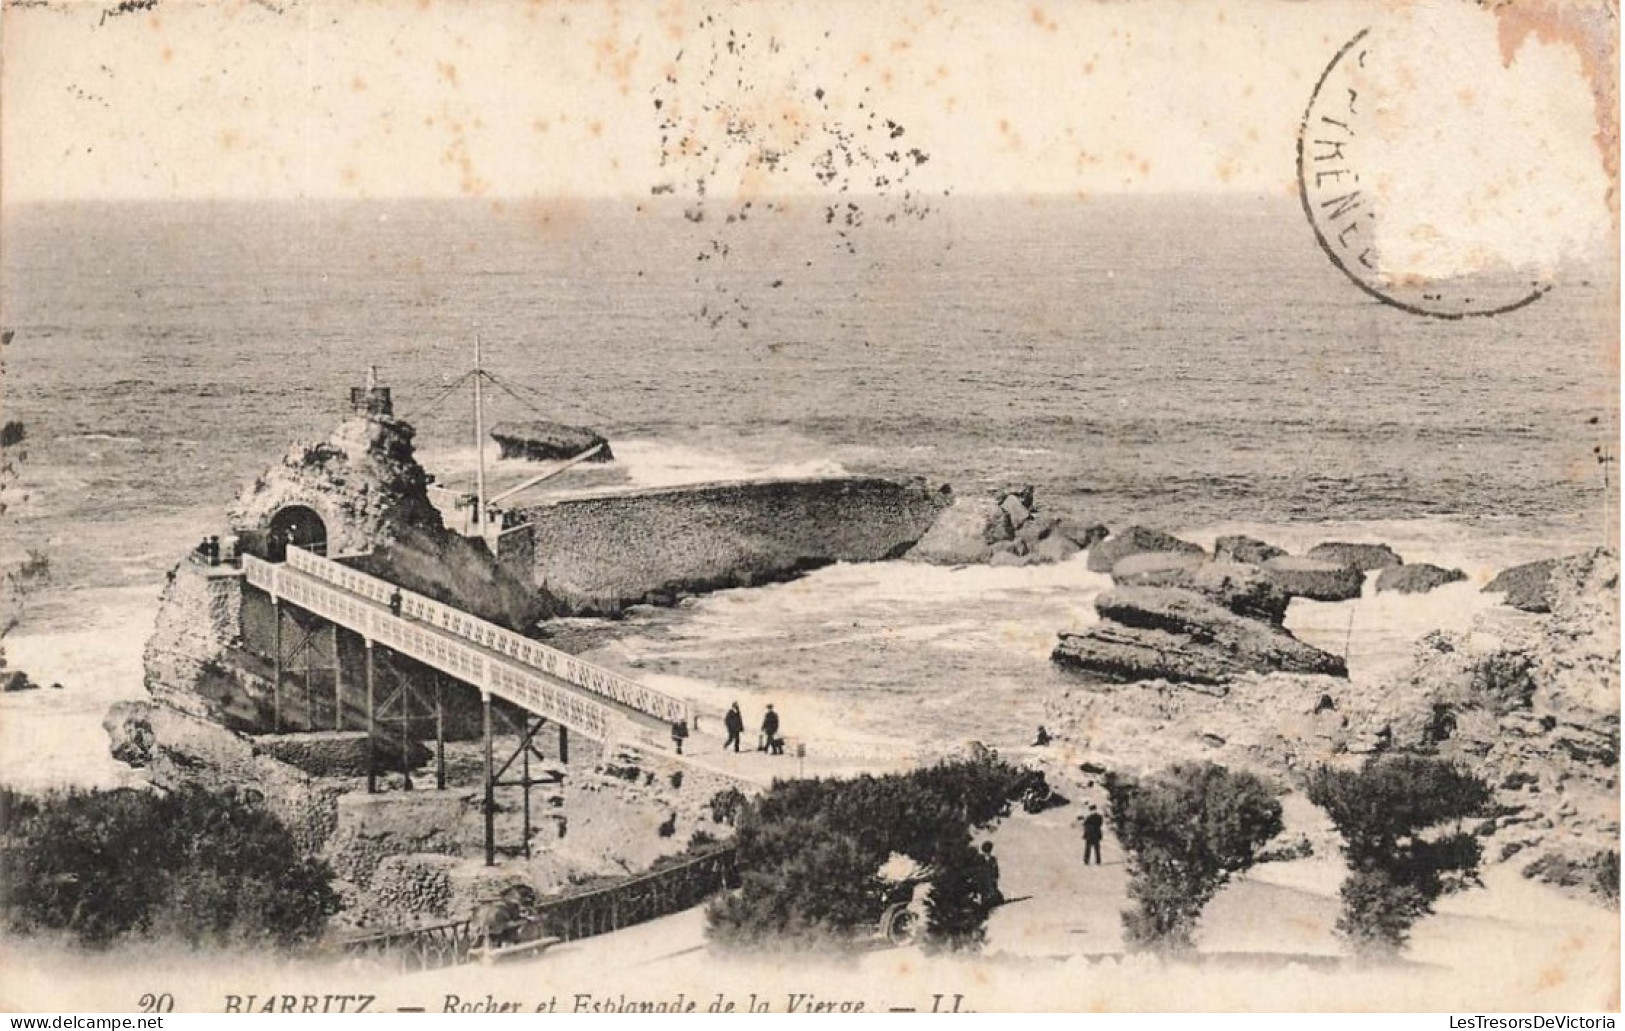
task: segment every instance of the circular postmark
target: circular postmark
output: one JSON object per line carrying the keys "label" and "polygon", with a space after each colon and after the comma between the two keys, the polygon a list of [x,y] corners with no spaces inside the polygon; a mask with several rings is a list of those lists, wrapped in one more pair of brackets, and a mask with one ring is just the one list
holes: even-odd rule
{"label": "circular postmark", "polygon": [[[1395,92],[1396,82],[1416,89],[1414,73],[1398,62],[1384,62],[1382,45],[1367,28],[1350,40],[1331,61],[1316,84],[1299,130],[1297,157],[1299,192],[1305,214],[1325,255],[1359,288],[1386,304],[1413,314],[1445,319],[1505,314],[1536,302],[1553,287],[1549,277],[1513,261],[1482,259],[1482,249],[1463,242],[1451,249],[1451,229],[1482,231],[1483,215],[1476,208],[1469,227],[1456,195],[1475,188],[1453,154],[1408,146],[1407,130],[1426,116],[1396,117],[1395,110],[1428,109],[1428,97]],[[1420,235],[1433,244],[1434,261],[1411,257],[1417,248],[1403,246]],[[1500,225],[1502,238],[1516,237],[1516,225]],[[1427,141],[1441,138],[1437,125],[1428,125]],[[1489,218],[1509,222],[1508,214],[1494,211]],[[1435,260],[1440,252],[1454,260]]]}

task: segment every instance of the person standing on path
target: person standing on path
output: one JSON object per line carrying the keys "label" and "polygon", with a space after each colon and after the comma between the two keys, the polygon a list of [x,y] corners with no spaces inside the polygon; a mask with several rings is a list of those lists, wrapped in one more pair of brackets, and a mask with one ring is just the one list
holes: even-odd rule
{"label": "person standing on path", "polygon": [[771,751],[777,738],[780,723],[778,714],[774,710],[773,705],[768,703],[761,726],[761,738],[758,751]]}
{"label": "person standing on path", "polygon": [[1096,808],[1092,804],[1083,821],[1085,847],[1084,852],[1084,865],[1089,865],[1092,854],[1095,866],[1101,865],[1101,844],[1103,836],[1103,818]]}
{"label": "person standing on path", "polygon": [[723,749],[726,750],[731,746],[735,753],[739,752],[744,725],[741,711],[738,703],[734,702],[725,716],[724,724],[727,734]]}

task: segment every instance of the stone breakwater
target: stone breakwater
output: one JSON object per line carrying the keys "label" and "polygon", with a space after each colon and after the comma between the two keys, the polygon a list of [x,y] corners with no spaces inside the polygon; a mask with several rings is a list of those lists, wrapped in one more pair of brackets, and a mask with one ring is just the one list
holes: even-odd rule
{"label": "stone breakwater", "polygon": [[513,571],[528,568],[531,581],[576,614],[613,614],[638,603],[670,604],[683,595],[778,581],[835,562],[870,562],[897,557],[916,544],[952,500],[949,489],[875,478],[850,477],[707,484],[562,499],[524,511],[531,530],[511,533],[503,541],[501,560]]}

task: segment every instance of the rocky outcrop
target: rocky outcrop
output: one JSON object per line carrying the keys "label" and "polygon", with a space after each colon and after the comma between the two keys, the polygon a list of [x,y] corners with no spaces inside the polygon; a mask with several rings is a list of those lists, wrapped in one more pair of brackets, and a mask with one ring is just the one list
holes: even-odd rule
{"label": "rocky outcrop", "polygon": [[523,459],[533,461],[553,461],[570,459],[597,445],[600,449],[587,461],[604,462],[614,459],[608,441],[603,435],[592,429],[540,420],[501,422],[492,427],[488,434],[499,444],[499,458],[504,459]]}
{"label": "rocky outcrop", "polygon": [[1596,551],[1553,563],[1547,592],[1552,612],[1537,619],[1509,619],[1505,613],[1485,612],[1471,633],[1429,633],[1418,643],[1412,665],[1400,675],[1353,687],[1323,678],[1277,674],[1233,679],[1224,689],[1193,690],[1163,680],[1113,685],[1102,678],[1058,692],[1046,701],[1045,722],[1060,748],[1097,764],[1126,769],[1156,769],[1178,759],[1203,757],[1302,783],[1303,776],[1320,764],[1352,764],[1381,751],[1432,754],[1458,761],[1486,780],[1495,792],[1493,816],[1476,824],[1489,862],[1510,862],[1525,875],[1584,892],[1596,885],[1598,870],[1618,869],[1619,813],[1620,652],[1617,554]]}
{"label": "rocky outcrop", "polygon": [[1260,540],[1242,535],[1217,537],[1214,547],[1214,558],[1223,561],[1260,565],[1270,559],[1286,555],[1285,550]]}
{"label": "rocky outcrop", "polygon": [[1091,547],[1086,566],[1092,571],[1110,573],[1119,561],[1131,555],[1147,552],[1182,553],[1197,555],[1206,554],[1201,547],[1160,531],[1139,526],[1131,526],[1125,530],[1114,533],[1103,542]]}
{"label": "rocky outcrop", "polygon": [[1172,587],[1194,592],[1224,607],[1237,615],[1279,624],[1283,621],[1291,596],[1257,567],[1229,561],[1211,561],[1184,553],[1146,553],[1123,559],[1113,570],[1113,581],[1126,585]]}
{"label": "rocky outcrop", "polygon": [[1267,560],[1262,567],[1266,576],[1282,590],[1291,596],[1326,602],[1344,601],[1360,597],[1363,589],[1364,575],[1357,567],[1313,558],[1282,556]]}
{"label": "rocky outcrop", "polygon": [[1378,576],[1375,588],[1377,592],[1392,592],[1410,594],[1428,592],[1446,584],[1464,581],[1467,575],[1460,569],[1448,569],[1426,563],[1418,563],[1386,567]]}
{"label": "rocky outcrop", "polygon": [[1056,663],[1109,682],[1156,680],[1212,685],[1224,684],[1241,674],[1277,671],[1342,677],[1348,674],[1343,660],[1297,640],[1277,623],[1242,616],[1194,592],[1167,587],[1122,587],[1098,596],[1095,605],[1102,622],[1079,634],[1064,634],[1051,656]]}
{"label": "rocky outcrop", "polygon": [[[484,546],[446,529],[428,496],[428,477],[415,458],[412,427],[383,413],[345,419],[325,442],[298,445],[237,495],[228,516],[246,552],[278,560],[290,542],[319,549],[366,572],[515,630],[526,631],[539,619],[563,610],[545,594],[500,565]],[[296,606],[282,606],[283,631],[310,636],[293,663],[312,667],[325,686],[316,691],[272,692],[278,619],[268,597],[246,583],[233,567],[185,560],[172,569],[144,655],[145,683],[152,698],[178,711],[248,734],[358,726],[365,717],[355,690],[335,703],[330,671],[342,666],[349,684],[359,683],[362,658],[351,637],[339,642],[300,615]],[[477,699],[471,687],[448,690],[448,733],[457,734]],[[331,711],[336,703],[347,711],[339,718]]]}
{"label": "rocky outcrop", "polygon": [[1524,611],[1534,613],[1547,613],[1551,611],[1548,589],[1552,574],[1560,559],[1545,559],[1509,568],[1502,571],[1483,588],[1483,593],[1505,593],[1504,604]]}
{"label": "rocky outcrop", "polygon": [[921,539],[905,556],[909,560],[941,565],[987,564],[1017,566],[1063,561],[1107,535],[1106,528],[1042,513],[1037,509],[1032,486],[994,491],[990,495],[959,497],[940,515]]}
{"label": "rocky outcrop", "polygon": [[1386,544],[1328,542],[1315,545],[1306,553],[1306,557],[1352,567],[1362,572],[1403,564],[1403,559]]}
{"label": "rocky outcrop", "polygon": [[416,460],[413,445],[414,430],[407,423],[389,417],[354,417],[344,420],[325,441],[294,444],[280,463],[243,487],[227,512],[232,530],[251,543],[271,536],[279,514],[298,507],[316,513],[325,528],[327,554],[350,554],[370,551],[383,541],[392,539],[400,526],[414,525],[440,531],[441,517],[428,498],[428,476]]}
{"label": "rocky outcrop", "polygon": [[532,583],[556,596],[571,612],[610,615],[638,603],[670,604],[683,595],[784,580],[834,562],[862,562],[896,558],[915,545],[954,498],[949,490],[876,478],[848,477],[713,484],[565,498],[524,511],[531,530],[510,532],[502,538],[502,560],[516,570],[523,564]]}
{"label": "rocky outcrop", "polygon": [[145,702],[119,702],[110,708],[103,721],[114,757],[144,771],[147,780],[159,788],[176,788],[189,783],[216,791],[246,791],[263,800],[265,806],[287,826],[298,848],[306,852],[319,851],[337,824],[336,801],[348,785],[313,777],[262,752],[251,740],[207,720],[186,715],[169,706]]}

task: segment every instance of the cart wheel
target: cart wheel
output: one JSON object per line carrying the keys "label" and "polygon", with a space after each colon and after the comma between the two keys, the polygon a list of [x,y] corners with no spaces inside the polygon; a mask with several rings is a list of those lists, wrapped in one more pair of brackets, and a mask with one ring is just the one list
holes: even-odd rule
{"label": "cart wheel", "polygon": [[906,946],[914,943],[919,935],[919,922],[917,916],[904,904],[895,904],[886,910],[882,918],[882,934],[889,943],[895,946]]}

